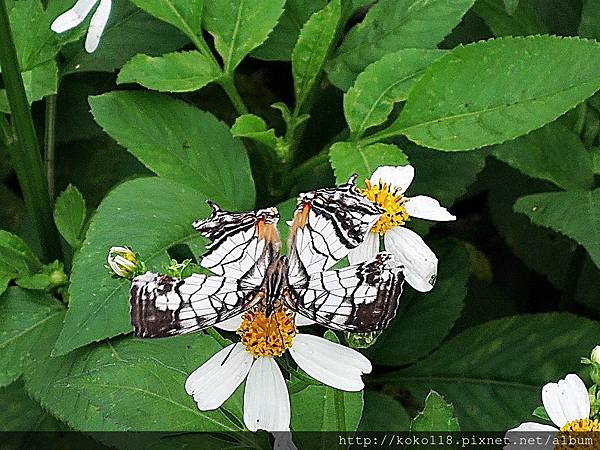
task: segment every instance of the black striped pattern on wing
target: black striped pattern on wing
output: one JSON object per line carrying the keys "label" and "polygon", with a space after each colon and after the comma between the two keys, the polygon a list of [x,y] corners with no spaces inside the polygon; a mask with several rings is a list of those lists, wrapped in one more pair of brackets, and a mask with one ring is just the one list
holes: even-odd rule
{"label": "black striped pattern on wing", "polygon": [[356,176],[352,176],[347,183],[338,187],[322,189],[300,195],[297,208],[290,235],[289,254],[290,263],[289,274],[290,281],[293,285],[309,275],[321,272],[331,267],[338,261],[347,256],[349,252],[363,242],[365,237],[384,210],[358,192],[355,185]]}
{"label": "black striped pattern on wing", "polygon": [[290,286],[290,294],[287,300],[292,308],[300,314],[331,329],[352,332],[371,332],[385,329],[396,314],[404,280],[402,268],[398,267],[389,253],[380,253],[372,260],[338,270],[314,274],[301,285]]}
{"label": "black striped pattern on wing", "polygon": [[244,288],[238,280],[222,277],[196,274],[184,279],[177,279],[167,276],[149,272],[133,279],[130,294],[130,312],[135,336],[147,338],[157,338],[197,331],[216,324],[242,312],[252,306],[252,301],[255,293],[253,289]]}

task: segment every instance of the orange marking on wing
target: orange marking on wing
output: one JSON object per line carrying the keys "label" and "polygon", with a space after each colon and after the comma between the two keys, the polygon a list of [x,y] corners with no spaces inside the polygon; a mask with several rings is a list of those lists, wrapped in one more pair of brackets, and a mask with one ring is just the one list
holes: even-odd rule
{"label": "orange marking on wing", "polygon": [[279,243],[280,241],[279,233],[276,226],[270,223],[266,223],[266,219],[262,218],[257,221],[256,226],[256,234],[259,239],[262,239],[272,244]]}

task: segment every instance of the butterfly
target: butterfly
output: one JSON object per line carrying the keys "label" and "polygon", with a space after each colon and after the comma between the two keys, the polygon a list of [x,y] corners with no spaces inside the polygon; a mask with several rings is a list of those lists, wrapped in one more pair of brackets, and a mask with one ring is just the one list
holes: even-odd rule
{"label": "butterfly", "polygon": [[195,222],[193,227],[211,241],[199,264],[215,275],[197,274],[181,279],[150,272],[134,278],[130,292],[131,319],[136,337],[163,337],[196,331],[216,324],[254,308],[263,308],[267,317],[279,308],[284,307],[330,329],[354,332],[371,332],[385,329],[395,315],[404,280],[402,269],[389,253],[379,253],[371,260],[336,270],[329,269],[360,244],[384,211],[357,192],[354,175],[347,183],[335,188],[326,188],[300,194],[293,219],[289,224],[288,255],[281,255],[281,242],[277,226],[280,216],[276,207],[249,212],[230,212],[209,201],[213,211],[209,218]]}

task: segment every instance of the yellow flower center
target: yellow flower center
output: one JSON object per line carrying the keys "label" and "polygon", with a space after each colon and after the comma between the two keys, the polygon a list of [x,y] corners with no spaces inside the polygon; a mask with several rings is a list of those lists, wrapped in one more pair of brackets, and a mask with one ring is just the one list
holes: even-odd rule
{"label": "yellow flower center", "polygon": [[292,345],[293,339],[297,333],[294,318],[294,313],[288,310],[284,307],[280,307],[269,316],[266,316],[263,306],[258,308],[251,310],[244,314],[242,322],[237,331],[246,350],[255,357],[264,356],[280,356]]}
{"label": "yellow flower center", "polygon": [[371,229],[371,232],[376,233],[383,234],[395,227],[404,225],[409,219],[409,215],[404,204],[404,196],[399,193],[397,189],[392,190],[389,185],[380,183],[373,185],[370,180],[366,180],[366,189],[360,189],[359,192],[373,202],[385,209],[385,213],[380,218]]}
{"label": "yellow flower center", "polygon": [[560,432],[581,432],[600,431],[600,423],[597,419],[593,420],[586,418],[572,421],[566,424],[561,428]]}

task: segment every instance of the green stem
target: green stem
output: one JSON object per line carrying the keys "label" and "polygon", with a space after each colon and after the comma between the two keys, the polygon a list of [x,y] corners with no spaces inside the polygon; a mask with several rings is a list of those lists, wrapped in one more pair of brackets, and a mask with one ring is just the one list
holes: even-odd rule
{"label": "green stem", "polygon": [[225,74],[220,78],[219,83],[229,98],[233,105],[237,113],[240,115],[248,113],[248,110],[235,85],[232,75]]}
{"label": "green stem", "polygon": [[45,123],[44,146],[44,155],[49,196],[53,200],[55,197],[55,138],[56,112],[57,96],[53,95],[46,98]]}
{"label": "green stem", "polygon": [[205,332],[218,342],[223,348],[229,345],[231,342],[220,335],[220,333],[212,327],[208,327],[210,328],[205,329]]}
{"label": "green stem", "polygon": [[345,414],[345,408],[344,393],[336,388],[334,391],[334,400],[336,415],[336,423],[338,431],[346,431]]}
{"label": "green stem", "polygon": [[10,123],[5,115],[0,113],[0,142],[4,143],[7,146],[11,145],[14,141],[14,135]]}
{"label": "green stem", "polygon": [[12,115],[12,121],[16,132],[17,142],[9,146],[9,150],[17,176],[24,198],[27,211],[33,222],[43,250],[45,259],[52,260],[60,257],[61,253],[57,231],[53,221],[51,204],[44,170],[32,117],[22,80],[17,54],[12,35],[5,0],[0,0],[0,65],[3,71],[3,78]]}

